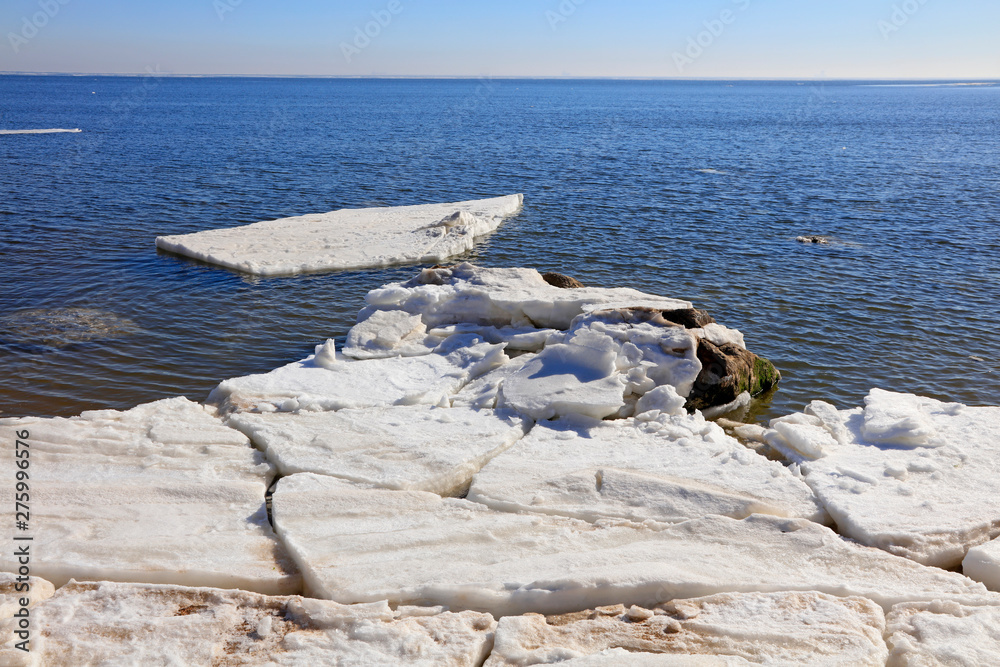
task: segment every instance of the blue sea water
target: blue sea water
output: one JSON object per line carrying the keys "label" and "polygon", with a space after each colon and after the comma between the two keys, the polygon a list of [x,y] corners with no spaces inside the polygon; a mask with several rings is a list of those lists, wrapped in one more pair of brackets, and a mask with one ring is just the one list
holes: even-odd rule
{"label": "blue sea water", "polygon": [[[326,337],[343,339],[370,288],[413,275],[415,267],[270,279],[254,279],[156,251],[154,237],[339,208],[452,201],[524,192],[524,210],[464,258],[489,266],[527,266],[570,274],[591,285],[626,286],[691,300],[746,336],[749,348],[773,360],[785,379],[756,409],[761,418],[795,411],[814,398],[854,407],[873,386],[973,404],[1000,404],[1000,86],[883,86],[862,82],[729,82],[278,79],[0,76],[0,129],[81,127],[79,134],[0,135],[0,416],[73,414],[91,408],[122,408],[179,393],[199,401],[223,378],[266,370],[302,357]],[[132,334],[53,346],[36,329],[18,334],[17,314],[39,309],[61,312],[71,307],[105,311],[136,323]],[[803,233],[830,236],[831,244],[805,245],[794,240]]]}

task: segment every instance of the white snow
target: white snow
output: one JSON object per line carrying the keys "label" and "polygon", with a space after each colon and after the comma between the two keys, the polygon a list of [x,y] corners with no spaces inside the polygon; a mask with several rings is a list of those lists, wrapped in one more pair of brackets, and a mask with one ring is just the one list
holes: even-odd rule
{"label": "white snow", "polygon": [[524,196],[517,194],[497,198],[440,204],[335,210],[331,212],[279,219],[231,228],[209,230],[191,234],[157,237],[156,243],[159,248],[238,271],[262,276],[289,275],[307,272],[361,269],[403,264],[440,262],[473,249],[476,238],[494,231],[504,219],[517,213],[521,207]]}
{"label": "white snow", "polygon": [[[38,664],[37,654],[38,638],[36,615],[39,603],[51,597],[54,591],[53,585],[48,581],[32,576],[25,577],[5,572],[0,572],[0,665],[7,667],[33,667]],[[8,540],[8,547],[12,551],[28,544],[31,553],[30,542]],[[35,651],[34,654],[19,649],[18,644]],[[26,602],[27,616],[22,609],[21,602]],[[28,627],[23,627],[24,620],[28,623]],[[27,633],[23,635],[14,634],[19,632]]]}
{"label": "white snow", "polygon": [[339,479],[305,473],[280,479],[272,499],[276,529],[302,570],[307,593],[345,603],[387,600],[392,604],[444,605],[453,610],[472,609],[500,616],[530,612],[559,613],[616,603],[650,606],[672,599],[731,592],[818,591],[840,596],[865,596],[885,607],[901,601],[928,600],[986,593],[985,587],[958,574],[932,568],[843,540],[830,530],[810,521],[755,515],[740,521],[714,515],[678,524],[603,522],[597,525],[563,517],[495,512],[478,503],[421,492],[367,489]]}
{"label": "white snow", "polygon": [[865,409],[839,411],[829,404],[814,401],[805,412],[773,421],[766,438],[771,445],[799,464],[803,475],[845,536],[928,565],[950,568],[960,565],[968,550],[1000,535],[1000,476],[996,473],[1000,452],[1000,407],[969,407],[911,395],[873,389],[866,399]]}
{"label": "white snow", "polygon": [[228,423],[247,434],[277,466],[282,475],[304,472],[313,472],[394,489],[422,490],[442,494],[454,493],[467,487],[471,478],[485,463],[520,439],[530,425],[521,418],[466,408],[441,408],[426,406],[395,406],[314,413],[234,414]]}
{"label": "white snow", "polygon": [[970,549],[962,562],[962,569],[964,574],[973,579],[984,583],[990,590],[1000,592],[1000,537],[984,544]]}
{"label": "white snow", "polygon": [[[0,439],[12,443],[16,433],[27,431],[30,450],[31,535],[35,555],[31,571],[59,586],[74,578],[237,587],[268,593],[298,592],[300,577],[269,526],[264,504],[266,490],[275,470],[241,433],[224,426],[207,408],[178,397],[142,405],[125,412],[106,410],[87,412],[75,418],[29,418],[0,420]],[[14,526],[14,485],[0,485],[0,519]],[[12,548],[0,551],[0,570],[16,571],[18,565]],[[14,480],[13,456],[4,468]]]}
{"label": "white snow", "polygon": [[175,586],[71,582],[38,608],[35,635],[46,634],[39,644],[41,658],[51,665],[112,665],[173,666],[224,665],[310,667],[321,665],[364,667],[372,665],[397,665],[431,667],[473,667],[482,663],[488,653],[496,623],[489,615],[472,612],[453,613],[402,608],[394,612],[385,602],[349,606],[298,597],[273,597],[240,591]]}
{"label": "white snow", "polygon": [[266,373],[226,380],[213,390],[207,401],[219,404],[224,411],[280,411],[287,412],[333,410],[394,405],[448,405],[452,396],[468,382],[507,361],[503,346],[479,343],[477,338],[460,336],[450,341],[451,348],[442,346],[440,352],[414,357],[356,361],[339,358],[334,354],[334,342],[330,340],[316,348],[316,353],[304,359]]}
{"label": "white snow", "polygon": [[618,651],[623,661],[592,664],[632,664],[630,656],[712,656],[734,660],[728,664],[883,666],[889,653],[882,636],[886,624],[882,608],[860,597],[840,598],[813,592],[783,592],[779,593],[726,593],[702,598],[679,600],[651,609],[619,605],[548,618],[537,614],[500,618],[494,648],[484,667],[516,667],[539,664],[573,664],[577,660]]}
{"label": "white snow", "polygon": [[779,463],[770,461],[745,447],[699,415],[689,416],[681,410],[681,414],[659,415],[653,421],[619,420],[587,423],[582,420],[564,420],[537,425],[529,435],[486,465],[475,477],[467,498],[504,511],[529,511],[568,516],[593,522],[603,518],[619,517],[641,522],[648,519],[673,523],[714,513],[741,519],[755,513],[804,518],[821,522],[829,519],[809,488]]}
{"label": "white snow", "polygon": [[888,667],[946,665],[974,667],[1000,664],[1000,595],[966,601],[940,601],[899,604],[887,615],[887,641],[890,648]]}
{"label": "white snow", "polygon": [[537,270],[524,268],[488,268],[462,263],[449,268],[424,269],[419,275],[404,283],[394,283],[372,291],[366,297],[369,306],[358,317],[360,323],[377,310],[398,310],[420,316],[429,329],[463,323],[498,327],[528,327],[536,329],[568,329],[574,317],[596,309],[646,307],[668,310],[692,308],[690,302],[647,294],[630,288],[598,288],[590,287],[567,289],[550,286]]}

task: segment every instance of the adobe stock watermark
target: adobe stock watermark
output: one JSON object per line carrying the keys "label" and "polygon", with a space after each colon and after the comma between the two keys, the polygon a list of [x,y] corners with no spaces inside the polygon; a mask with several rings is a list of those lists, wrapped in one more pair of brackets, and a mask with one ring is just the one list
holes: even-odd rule
{"label": "adobe stock watermark", "polygon": [[213,0],[213,6],[220,22],[224,21],[227,14],[234,12],[243,2],[243,0]]}
{"label": "adobe stock watermark", "polygon": [[72,0],[39,0],[37,4],[40,10],[29,16],[22,17],[21,28],[19,32],[8,32],[8,39],[15,54],[19,53],[21,49],[43,29],[48,25],[50,21],[58,15],[62,7],[69,4]]}
{"label": "adobe stock watermark", "polygon": [[562,0],[556,10],[547,10],[545,15],[552,31],[556,31],[559,25],[566,22],[577,11],[578,7],[584,4],[587,0]]}
{"label": "adobe stock watermark", "polygon": [[401,13],[404,8],[400,0],[390,0],[384,9],[370,12],[374,19],[365,23],[363,27],[359,26],[355,28],[355,34],[352,42],[341,42],[340,47],[347,63],[351,63],[353,57],[361,54],[382,32],[386,28],[392,23],[393,19]]}
{"label": "adobe stock watermark", "polygon": [[905,0],[902,3],[893,5],[893,10],[889,20],[880,20],[877,25],[878,28],[885,40],[889,40],[891,35],[899,31],[927,4],[929,0]]}
{"label": "adobe stock watermark", "polygon": [[705,21],[703,25],[705,29],[701,31],[696,35],[689,37],[687,47],[682,51],[674,51],[673,58],[678,73],[683,73],[686,67],[695,63],[725,32],[728,27],[736,22],[740,12],[745,12],[752,5],[752,0],[731,0],[736,9],[725,9],[720,12],[717,18]]}

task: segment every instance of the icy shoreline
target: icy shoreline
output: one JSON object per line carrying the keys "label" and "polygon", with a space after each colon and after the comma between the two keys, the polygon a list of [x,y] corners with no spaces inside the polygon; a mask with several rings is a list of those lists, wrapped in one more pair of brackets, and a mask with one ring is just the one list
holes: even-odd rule
{"label": "icy shoreline", "polygon": [[[421,271],[413,279],[371,291],[342,351],[329,340],[307,358],[267,373],[224,380],[202,406],[180,397],[122,411],[98,410],[67,419],[0,419],[0,439],[29,443],[33,550],[31,599],[19,600],[16,556],[0,555],[0,656],[2,664],[129,664],[168,657],[179,665],[241,658],[245,664],[579,665],[784,664],[894,665],[950,659],[986,664],[1000,655],[1000,528],[1000,483],[994,471],[1000,447],[1000,408],[973,408],[873,389],[862,408],[843,411],[821,401],[765,425],[707,421],[696,405],[739,404],[771,377],[742,336],[680,300],[623,289],[594,288],[529,269],[485,269],[465,264]],[[19,608],[31,609],[31,655],[16,649]],[[4,517],[13,525],[14,489],[0,485]],[[14,480],[13,456],[4,473]]]}

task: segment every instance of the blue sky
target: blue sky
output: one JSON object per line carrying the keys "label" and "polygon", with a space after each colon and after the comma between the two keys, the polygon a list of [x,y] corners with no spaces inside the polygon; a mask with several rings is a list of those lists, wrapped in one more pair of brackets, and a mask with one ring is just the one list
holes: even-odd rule
{"label": "blue sky", "polygon": [[346,2],[307,0],[177,0],[162,2],[93,0],[5,0],[0,7],[0,71],[127,73],[153,68],[169,73],[300,75],[722,77],[787,78],[1000,78],[1000,3],[990,0],[715,0],[701,2],[626,0],[383,0]]}

